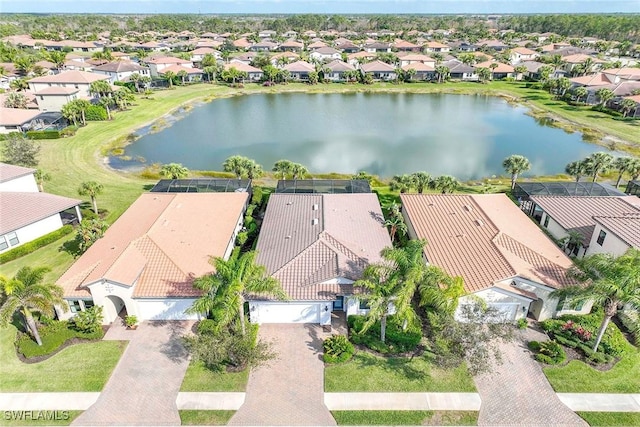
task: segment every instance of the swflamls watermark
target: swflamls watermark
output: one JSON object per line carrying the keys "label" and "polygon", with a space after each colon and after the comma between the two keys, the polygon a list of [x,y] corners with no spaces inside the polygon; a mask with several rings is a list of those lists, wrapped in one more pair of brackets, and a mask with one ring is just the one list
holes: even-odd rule
{"label": "swflamls watermark", "polygon": [[69,411],[63,410],[20,410],[18,411],[3,411],[3,418],[7,421],[60,421],[69,420],[70,416]]}

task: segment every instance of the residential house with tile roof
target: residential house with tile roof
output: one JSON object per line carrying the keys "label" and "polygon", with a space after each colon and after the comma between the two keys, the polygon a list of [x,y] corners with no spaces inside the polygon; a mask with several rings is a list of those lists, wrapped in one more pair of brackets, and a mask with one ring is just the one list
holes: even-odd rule
{"label": "residential house with tile roof", "polygon": [[35,169],[0,163],[0,204],[1,208],[0,221],[0,253],[4,252],[57,230],[67,223],[80,220],[81,216],[79,208],[80,200],[73,199],[56,195],[40,192],[34,175]]}
{"label": "residential house with tile roof", "polygon": [[106,232],[104,236],[93,244],[56,282],[64,289],[64,298],[72,309],[68,313],[57,313],[63,318],[68,318],[78,311],[93,305],[103,306],[104,324],[109,324],[115,320],[119,313],[134,315],[140,320],[172,320],[197,319],[199,315],[184,313],[201,293],[191,285],[196,278],[215,271],[209,260],[213,257],[229,258],[233,248],[236,236],[241,227],[249,196],[248,192],[214,193],[154,193],[143,193]]}
{"label": "residential house with tile roof", "polygon": [[72,70],[62,72],[58,74],[33,78],[28,81],[29,87],[37,96],[42,94],[39,93],[46,89],[53,87],[72,89],[78,89],[77,98],[85,98],[90,99],[92,96],[90,92],[90,84],[96,81],[109,80],[109,76],[106,75],[83,71]]}
{"label": "residential house with tile roof", "polygon": [[354,293],[353,283],[360,278],[363,270],[368,264],[381,261],[380,251],[392,243],[385,227],[382,212],[376,195],[372,193],[346,194],[289,193],[276,193],[270,197],[257,244],[257,263],[265,266],[268,273],[279,280],[290,300],[278,301],[254,296],[249,299],[251,321],[255,323],[312,323],[330,325],[332,311],[345,311],[347,315],[364,313]]}
{"label": "residential house with tile roof", "polygon": [[534,204],[534,214],[540,217],[540,223],[556,240],[568,239],[571,232],[580,237],[580,243],[572,242],[567,247],[566,251],[578,257],[586,256],[597,253],[609,253],[618,257],[631,247],[640,248],[640,198],[633,196],[604,196],[600,197],[584,196],[545,196],[537,195],[531,196],[531,200]]}
{"label": "residential house with tile roof", "polygon": [[552,291],[574,283],[566,274],[573,262],[504,194],[464,195],[426,194],[401,194],[402,209],[410,238],[426,239],[427,243],[424,251],[425,261],[441,268],[450,275],[463,277],[466,296],[461,298],[460,304],[472,303],[474,297],[481,298],[500,312],[500,320],[511,321],[528,316],[543,320],[559,313],[589,313],[590,303],[571,311],[568,307],[558,307],[558,301],[548,296]]}

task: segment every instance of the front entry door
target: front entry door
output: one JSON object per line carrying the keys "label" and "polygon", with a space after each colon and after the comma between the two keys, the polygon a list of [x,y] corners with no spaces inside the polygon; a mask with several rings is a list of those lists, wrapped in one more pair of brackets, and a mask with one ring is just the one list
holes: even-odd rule
{"label": "front entry door", "polygon": [[344,296],[339,296],[338,295],[337,300],[333,301],[333,311],[343,311],[344,309]]}

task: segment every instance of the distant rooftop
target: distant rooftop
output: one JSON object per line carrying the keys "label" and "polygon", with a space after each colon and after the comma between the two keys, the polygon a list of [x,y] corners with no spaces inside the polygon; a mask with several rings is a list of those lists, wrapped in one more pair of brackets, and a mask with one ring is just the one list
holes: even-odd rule
{"label": "distant rooftop", "polygon": [[162,193],[211,192],[244,192],[249,191],[251,184],[251,180],[247,179],[208,178],[198,178],[196,179],[165,179],[161,180],[149,191],[158,193]]}
{"label": "distant rooftop", "polygon": [[608,196],[624,196],[625,194],[614,187],[610,185],[590,182],[524,182],[516,184],[513,194],[514,198],[520,201],[528,201],[530,196],[539,195],[568,196],[589,196],[593,197]]}
{"label": "distant rooftop", "polygon": [[276,187],[276,193],[306,193],[333,194],[356,193],[371,193],[371,189],[368,180],[331,180],[313,179],[311,180],[279,180]]}

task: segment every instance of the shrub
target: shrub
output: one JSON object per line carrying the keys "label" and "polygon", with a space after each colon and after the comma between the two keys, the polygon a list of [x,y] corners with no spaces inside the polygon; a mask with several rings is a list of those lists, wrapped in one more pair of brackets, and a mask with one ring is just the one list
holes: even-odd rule
{"label": "shrub", "polygon": [[529,349],[534,352],[538,352],[540,349],[540,342],[536,341],[529,341],[527,344]]}
{"label": "shrub", "polygon": [[70,225],[65,225],[59,229],[41,237],[10,250],[0,255],[0,265],[31,253],[51,243],[52,243],[69,234],[73,231],[73,227]]}
{"label": "shrub", "polygon": [[103,319],[102,306],[94,306],[86,310],[78,312],[70,321],[69,323],[71,327],[79,332],[87,334],[92,334],[101,330],[102,321]]}
{"label": "shrub", "polygon": [[253,216],[253,213],[256,207],[256,205],[254,204],[250,204],[247,208],[246,212],[245,213],[246,216]]}
{"label": "shrub", "polygon": [[78,129],[78,126],[68,126],[60,131],[60,136],[63,137],[74,136]]}
{"label": "shrub", "polygon": [[102,328],[93,333],[84,333],[74,330],[68,322],[64,321],[53,321],[49,324],[39,327],[39,331],[42,341],[42,346],[38,346],[36,342],[27,334],[20,334],[16,341],[16,345],[17,351],[27,358],[35,357],[49,354],[53,352],[63,345],[66,341],[75,337],[87,339],[98,339],[102,338],[103,334]]}
{"label": "shrub", "polygon": [[125,317],[125,325],[128,327],[132,327],[138,324],[138,320],[137,316],[133,315],[128,315],[126,316]]}
{"label": "shrub", "polygon": [[60,131],[56,130],[43,130],[39,131],[27,131],[26,134],[27,138],[35,140],[46,139],[57,139],[61,137]]}
{"label": "shrub", "polygon": [[[551,364],[558,364],[563,362],[566,358],[566,354],[564,350],[561,345],[554,341],[545,341],[540,343],[540,354],[547,356],[551,360]],[[548,363],[547,361],[543,363]]]}
{"label": "shrub", "polygon": [[255,221],[251,215],[245,215],[244,220],[244,226],[248,228],[252,225]]}
{"label": "shrub", "polygon": [[107,120],[108,116],[106,110],[103,106],[99,105],[91,105],[86,109],[85,114],[85,120],[90,121],[102,121]]}
{"label": "shrub", "polygon": [[367,317],[359,315],[353,315],[348,317],[348,323],[351,334],[351,341],[356,344],[362,345],[372,350],[385,354],[393,354],[402,353],[415,350],[422,338],[421,331],[419,327],[408,328],[407,330],[402,330],[402,325],[397,322],[394,316],[388,316],[387,320],[386,335],[385,343],[380,340],[380,322],[376,321],[365,333],[360,333]]}
{"label": "shrub", "polygon": [[251,201],[252,204],[258,206],[262,206],[263,192],[261,187],[254,187],[252,196]]}
{"label": "shrub", "polygon": [[212,319],[203,319],[198,323],[197,328],[197,333],[200,334],[215,334],[216,328],[216,324],[214,320]]}
{"label": "shrub", "polygon": [[248,232],[239,232],[236,237],[236,244],[239,246],[244,246],[248,240],[249,236]]}
{"label": "shrub", "polygon": [[324,353],[323,358],[326,363],[341,363],[351,359],[355,350],[353,344],[343,335],[334,335],[326,339],[325,338],[323,345]]}
{"label": "shrub", "polygon": [[516,324],[517,328],[522,330],[527,328],[528,327],[528,323],[526,318],[521,318],[517,320]]}
{"label": "shrub", "polygon": [[557,342],[567,347],[574,348],[575,348],[580,344],[577,340],[569,338],[559,335],[555,335],[554,338]]}

